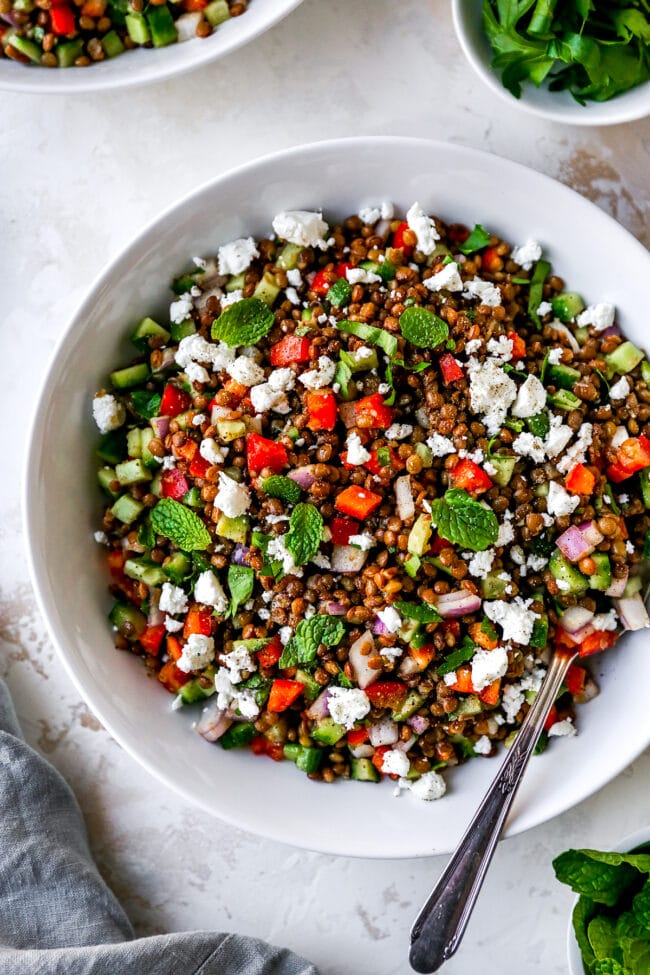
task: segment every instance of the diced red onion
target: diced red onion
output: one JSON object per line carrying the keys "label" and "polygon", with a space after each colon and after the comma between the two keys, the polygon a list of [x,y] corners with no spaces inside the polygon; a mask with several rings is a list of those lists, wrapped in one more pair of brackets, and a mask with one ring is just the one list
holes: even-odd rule
{"label": "diced red onion", "polygon": [[580,352],[580,346],[572,331],[564,324],[555,319],[549,323],[549,327],[564,336],[567,340],[574,352]]}
{"label": "diced red onion", "polygon": [[[556,544],[566,558],[573,562],[577,562],[581,559],[591,554],[603,538],[601,534],[592,522],[587,522],[585,531],[582,527],[571,526],[556,539]],[[593,542],[589,539],[598,539]]]}
{"label": "diced red onion", "polygon": [[412,728],[416,735],[421,735],[430,727],[430,720],[426,716],[418,715],[416,714],[409,718],[408,718],[406,723]]}
{"label": "diced red onion", "polygon": [[175,348],[167,348],[161,350],[161,357],[158,365],[152,367],[152,371],[155,373],[159,373],[173,366],[175,362]]}
{"label": "diced red onion", "polygon": [[364,743],[356,747],[350,749],[351,755],[355,758],[369,758],[374,754],[375,750],[371,744]]}
{"label": "diced red onion", "polygon": [[287,476],[301,487],[302,489],[307,490],[312,486],[316,479],[316,478],[312,472],[311,464],[288,472]]}
{"label": "diced red onion", "polygon": [[368,727],[370,743],[375,747],[387,745],[391,745],[397,742],[399,738],[399,731],[397,723],[390,718],[384,717]]}
{"label": "diced red onion", "polygon": [[586,540],[595,547],[599,545],[603,540],[604,536],[599,530],[595,522],[593,520],[582,523],[578,527],[578,529]]}
{"label": "diced red onion", "polygon": [[242,566],[248,565],[248,559],[250,548],[247,546],[238,543],[235,547],[232,558],[232,561],[235,565]]}
{"label": "diced red onion", "polygon": [[196,30],[203,17],[202,11],[187,12],[176,18],[175,23],[177,31],[177,41],[179,43],[190,40],[196,37]]}
{"label": "diced red onion", "polygon": [[13,27],[17,27],[19,26],[13,15],[10,13],[1,13],[0,18]]}
{"label": "diced red onion", "polygon": [[415,412],[415,418],[419,425],[426,429],[430,426],[430,421],[428,413],[425,407],[419,407]]}
{"label": "diced red onion", "polygon": [[596,629],[592,622],[589,622],[574,632],[570,634],[571,639],[577,645],[581,644],[586,639],[594,633]]}
{"label": "diced red onion", "polygon": [[345,606],[339,602],[328,602],[325,606],[325,611],[327,615],[337,616],[341,616],[345,615],[347,611]]}
{"label": "diced red onion", "polygon": [[211,742],[216,742],[228,729],[232,723],[232,719],[227,716],[225,712],[218,708],[216,700],[203,709],[202,715],[196,726],[196,731],[207,740]]}
{"label": "diced red onion", "polygon": [[[380,671],[372,669],[369,665],[369,660],[372,655],[374,648],[374,640],[372,634],[366,630],[351,646],[349,652],[349,661],[354,673],[358,685],[362,690],[369,686],[379,677]],[[367,653],[361,653],[364,649]]]}
{"label": "diced red onion", "polygon": [[373,236],[379,236],[384,237],[388,234],[390,227],[390,222],[385,219],[381,219],[375,226],[373,229]]}
{"label": "diced red onion", "polygon": [[329,715],[329,710],[328,705],[330,694],[329,689],[326,688],[314,701],[306,711],[306,715],[313,720],[319,720],[325,718]]}
{"label": "diced red onion", "polygon": [[124,536],[121,540],[121,544],[123,551],[128,552],[144,553],[145,547],[136,540],[130,541],[128,536]]}
{"label": "diced red onion", "polygon": [[396,478],[395,487],[395,492],[397,508],[397,514],[402,521],[407,521],[414,517],[415,513],[415,509],[411,485],[410,475],[409,474]]}
{"label": "diced red onion", "polygon": [[307,283],[311,286],[312,283],[316,275],[315,271],[311,272],[309,272],[306,276]]}
{"label": "diced red onion", "polygon": [[163,440],[167,435],[169,431],[170,418],[166,416],[158,416],[150,419],[150,425],[156,437],[157,438]]}
{"label": "diced red onion", "polygon": [[606,595],[612,598],[618,598],[622,597],[626,587],[629,575],[629,570],[626,566],[624,576],[613,578],[610,587],[605,592]]}
{"label": "diced red onion", "polygon": [[388,636],[390,632],[387,627],[384,623],[379,617],[375,617],[373,622],[372,629],[373,634],[381,636]]}
{"label": "diced red onion", "polygon": [[460,265],[461,264],[465,263],[467,259],[465,255],[461,253],[460,253],[453,255],[454,259],[455,262]]}
{"label": "diced red onion", "polygon": [[599,332],[599,338],[604,338],[613,335],[621,336],[621,331],[620,326],[616,323],[614,323],[601,332]]}
{"label": "diced red onion", "polygon": [[413,735],[406,741],[401,740],[396,743],[395,748],[403,753],[407,753],[416,743],[417,739],[417,735]]}
{"label": "diced red onion", "polygon": [[575,703],[582,704],[587,703],[599,695],[599,688],[595,681],[588,675],[585,680],[583,690],[578,694],[574,696]]}
{"label": "diced red onion", "polygon": [[331,563],[331,567],[333,571],[343,574],[357,574],[362,569],[366,562],[369,554],[367,551],[355,546],[345,545],[334,545],[332,550]]}
{"label": "diced red onion", "polygon": [[399,668],[399,675],[404,678],[408,678],[414,674],[419,673],[423,669],[416,659],[410,656],[406,656],[401,662]]}
{"label": "diced red onion", "polygon": [[559,623],[566,632],[573,634],[592,621],[594,616],[593,612],[580,606],[574,606],[567,609],[563,612]]}
{"label": "diced red onion", "polygon": [[355,403],[353,402],[340,403],[338,408],[339,416],[347,430],[355,426],[357,417]]}
{"label": "diced red onion", "polygon": [[650,626],[650,619],[640,593],[636,593],[632,596],[614,600],[614,605],[625,630],[634,631]]}
{"label": "diced red onion", "polygon": [[154,627],[162,625],[165,620],[165,615],[154,603],[152,598],[148,614],[147,623],[148,627]]}
{"label": "diced red onion", "polygon": [[478,611],[481,606],[481,599],[476,595],[466,590],[459,590],[438,596],[435,603],[436,608],[443,618],[453,618],[460,617]]}

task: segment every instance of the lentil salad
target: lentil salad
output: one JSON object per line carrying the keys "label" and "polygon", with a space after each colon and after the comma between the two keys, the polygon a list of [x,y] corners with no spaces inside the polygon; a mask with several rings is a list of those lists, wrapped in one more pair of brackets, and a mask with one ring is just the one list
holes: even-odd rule
{"label": "lentil salad", "polygon": [[[533,240],[514,248],[491,233],[429,218],[416,203],[401,222],[384,203],[330,228],[319,213],[279,213],[268,240],[234,240],[175,280],[169,327],[144,318],[132,336],[140,358],[111,374],[111,389],[97,394],[92,409],[101,432],[99,482],[110,500],[97,540],[108,545],[117,647],[137,653],[181,706],[209,700],[196,728],[208,740],[294,763],[313,779],[377,781],[386,774],[421,798],[436,799],[446,791],[439,769],[496,753],[499,741],[510,741],[540,685],[554,641],[578,645],[583,657],[613,645],[621,632],[649,624],[639,593],[650,506],[650,367],[641,352],[619,334],[610,304],[590,305],[564,287]],[[572,667],[542,739],[575,734],[575,705],[598,692],[585,667]]]}

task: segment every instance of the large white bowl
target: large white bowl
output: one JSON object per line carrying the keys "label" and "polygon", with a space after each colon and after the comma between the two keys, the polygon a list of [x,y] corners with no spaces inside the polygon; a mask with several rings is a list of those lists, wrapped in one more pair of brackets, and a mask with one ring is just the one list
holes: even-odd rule
{"label": "large white bowl", "polygon": [[299,5],[303,0],[251,0],[249,8],[243,15],[231,19],[218,27],[210,37],[203,39],[197,38],[158,49],[137,49],[85,68],[53,69],[22,65],[3,58],[0,62],[0,89],[43,94],[55,94],[108,91],[158,82],[192,70],[224,56],[249,42],[270,28]]}
{"label": "large white bowl", "polygon": [[[403,211],[415,200],[443,218],[473,224],[476,220],[517,244],[531,236],[541,241],[559,274],[589,299],[609,299],[617,305],[621,324],[633,340],[644,341],[650,261],[643,247],[603,212],[562,185],[511,162],[464,147],[402,138],[359,138],[300,147],[248,164],[211,182],[169,210],[139,236],[101,275],[59,342],[36,411],[27,463],[24,506],[32,576],[39,603],[61,658],[80,693],[116,739],[145,768],[201,808],[237,826],[301,847],[341,854],[382,858],[420,856],[452,850],[497,767],[497,762],[478,759],[448,775],[449,791],[445,800],[427,804],[407,795],[395,800],[391,784],[314,784],[289,763],[281,764],[207,744],[191,730],[192,712],[171,712],[169,696],[156,681],[146,677],[139,659],[116,651],[105,615],[110,605],[103,554],[92,538],[101,505],[96,491],[93,448],[97,435],[90,414],[91,398],[112,367],[133,354],[125,337],[144,314],[167,315],[167,283],[193,256],[214,253],[218,244],[244,234],[268,235],[273,214],[284,208],[324,208],[327,217],[340,218],[371,202],[390,199]],[[579,712],[579,737],[558,741],[531,764],[510,821],[509,833],[521,832],[564,811],[606,783],[638,755],[650,741],[650,709],[647,704],[650,656],[643,633],[626,638],[621,647],[594,663],[597,674],[602,673],[603,694]]]}
{"label": "large white bowl", "polygon": [[458,39],[466,57],[477,74],[496,94],[511,105],[550,120],[576,125],[593,126],[617,124],[642,118],[650,114],[650,81],[603,103],[591,101],[582,106],[567,92],[551,92],[545,87],[537,88],[531,83],[523,84],[521,97],[517,99],[503,86],[499,73],[491,65],[494,54],[482,25],[482,14],[483,0],[452,0],[453,19]]}

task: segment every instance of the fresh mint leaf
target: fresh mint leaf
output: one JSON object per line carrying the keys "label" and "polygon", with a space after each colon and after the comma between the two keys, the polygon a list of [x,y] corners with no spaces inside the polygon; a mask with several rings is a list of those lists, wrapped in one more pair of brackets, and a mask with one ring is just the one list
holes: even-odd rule
{"label": "fresh mint leaf", "polygon": [[238,686],[244,689],[251,690],[254,692],[253,696],[258,707],[262,708],[269,696],[273,681],[269,678],[264,677],[258,673],[255,673],[245,681],[240,683]]}
{"label": "fresh mint leaf", "polygon": [[491,620],[486,617],[484,617],[481,623],[480,628],[481,632],[485,634],[490,640],[498,640],[498,634],[494,625]]}
{"label": "fresh mint leaf", "polygon": [[253,590],[255,574],[253,569],[247,566],[229,565],[227,579],[231,597],[231,606],[230,613],[232,618],[234,618],[240,606],[246,603],[252,594]]}
{"label": "fresh mint leaf", "polygon": [[352,287],[346,278],[341,277],[330,287],[327,293],[327,298],[333,307],[342,307],[348,305],[351,299],[352,293]]}
{"label": "fresh mint leaf", "polygon": [[650,940],[650,880],[645,883],[641,890],[634,898],[632,904],[633,911],[635,916],[641,925],[643,925],[648,933],[648,937]]}
{"label": "fresh mint leaf", "polygon": [[289,529],[284,538],[286,547],[291,554],[297,567],[303,565],[310,561],[319,549],[322,538],[324,525],[322,517],[315,506],[307,503],[298,503],[294,509],[290,518]]}
{"label": "fresh mint leaf", "polygon": [[633,885],[639,875],[633,867],[625,862],[603,862],[591,856],[597,851],[571,849],[557,856],[552,864],[558,880],[568,885],[576,893],[585,895],[595,902],[613,907],[629,887]]}
{"label": "fresh mint leaf", "polygon": [[135,413],[143,418],[148,420],[158,415],[161,402],[161,395],[147,390],[136,390],[131,393],[131,404]]}
{"label": "fresh mint leaf", "polygon": [[388,447],[379,447],[376,452],[377,456],[377,462],[380,467],[385,467],[391,465],[391,458],[390,451]]}
{"label": "fresh mint leaf", "polygon": [[169,539],[179,548],[187,552],[196,550],[203,551],[210,545],[211,541],[210,533],[199,516],[182,504],[171,498],[162,498],[151,511],[151,525],[156,534],[161,535]]}
{"label": "fresh mint leaf", "polygon": [[648,931],[645,926],[639,920],[633,911],[629,910],[618,916],[616,923],[616,933],[617,939],[621,944],[625,939],[634,940],[648,938]]}
{"label": "fresh mint leaf", "polygon": [[418,604],[400,601],[394,604],[401,616],[414,620],[420,623],[425,624],[440,622],[442,618],[434,606],[424,603]]}
{"label": "fresh mint leaf", "polygon": [[420,348],[435,348],[447,339],[449,335],[449,328],[446,322],[429,310],[416,306],[405,309],[399,320],[400,329],[405,339]]}
{"label": "fresh mint leaf", "polygon": [[233,651],[242,648],[246,650],[251,654],[258,652],[268,646],[272,638],[267,636],[260,638],[241,639],[233,641]]}
{"label": "fresh mint leaf", "polygon": [[588,927],[589,923],[596,913],[598,909],[598,905],[589,898],[585,896],[581,896],[578,900],[572,914],[572,923],[573,929],[581,954],[586,972],[590,969],[591,964],[595,961],[595,956],[587,935]]}
{"label": "fresh mint leaf", "polygon": [[272,475],[262,480],[261,487],[263,491],[273,498],[279,499],[288,503],[295,504],[299,501],[301,494],[301,490],[298,484],[290,478],[282,475]]}
{"label": "fresh mint leaf", "polygon": [[624,967],[616,960],[611,958],[597,960],[591,969],[591,975],[634,975],[628,968]]}
{"label": "fresh mint leaf", "polygon": [[150,549],[154,547],[156,543],[155,536],[155,532],[152,527],[150,518],[146,518],[140,525],[138,531],[137,540],[140,545]]}
{"label": "fresh mint leaf", "polygon": [[341,331],[355,336],[370,344],[378,346],[391,358],[395,355],[398,347],[398,341],[396,337],[386,330],[358,322],[347,321],[337,322],[336,327]]}
{"label": "fresh mint leaf", "polygon": [[466,255],[468,255],[489,245],[491,238],[491,234],[484,229],[481,224],[476,224],[469,236],[463,243],[458,246],[458,251]]}
{"label": "fresh mint leaf", "polygon": [[495,543],[498,535],[499,527],[497,519],[493,511],[472,498],[464,489],[455,488],[447,490],[443,498],[435,499],[432,503],[432,520],[436,527],[440,536],[454,544],[458,544],[473,551],[483,551]]}
{"label": "fresh mint leaf", "polygon": [[309,664],[314,662],[317,655],[318,647],[322,644],[329,647],[338,646],[346,631],[340,619],[322,614],[318,614],[307,620],[301,620],[296,629],[293,637],[285,647],[278,663],[280,669],[301,664]]}
{"label": "fresh mint leaf", "polygon": [[254,345],[267,335],[274,323],[274,315],[271,309],[260,299],[251,297],[242,299],[226,308],[219,317],[212,324],[211,334],[213,339],[221,341],[231,347],[246,346]]}
{"label": "fresh mint leaf", "polygon": [[594,953],[596,959],[603,959],[610,958],[614,955],[617,945],[616,927],[614,919],[602,916],[596,916],[589,922],[587,930],[587,937]]}
{"label": "fresh mint leaf", "polygon": [[470,661],[475,653],[476,645],[470,637],[465,636],[460,647],[448,655],[442,664],[435,669],[439,676],[443,676],[454,671],[461,665]]}

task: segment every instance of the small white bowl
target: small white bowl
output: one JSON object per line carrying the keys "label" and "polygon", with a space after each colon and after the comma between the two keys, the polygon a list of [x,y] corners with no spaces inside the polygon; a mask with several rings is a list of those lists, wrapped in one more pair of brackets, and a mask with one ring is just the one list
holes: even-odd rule
{"label": "small white bowl", "polygon": [[42,94],[64,94],[107,91],[151,84],[185,73],[222,57],[244,45],[267,30],[297,7],[303,0],[251,0],[250,6],[242,16],[232,18],[223,24],[208,38],[176,43],[160,49],[137,49],[85,68],[53,69],[21,65],[4,58],[0,62],[0,89]]}
{"label": "small white bowl", "polygon": [[458,39],[465,55],[478,76],[499,96],[511,105],[550,120],[574,125],[593,126],[613,125],[643,118],[650,114],[650,81],[606,102],[589,102],[583,107],[567,92],[550,92],[546,87],[538,88],[531,83],[524,84],[520,99],[515,98],[502,84],[499,73],[490,65],[494,54],[482,25],[483,0],[452,0],[453,21]]}
{"label": "small white bowl", "polygon": [[[572,905],[568,926],[567,937],[567,947],[569,975],[585,975],[581,954],[574,932],[572,920],[574,909],[580,897],[576,897]],[[650,844],[650,825],[626,836],[613,847],[614,851],[628,853],[644,845]]]}

